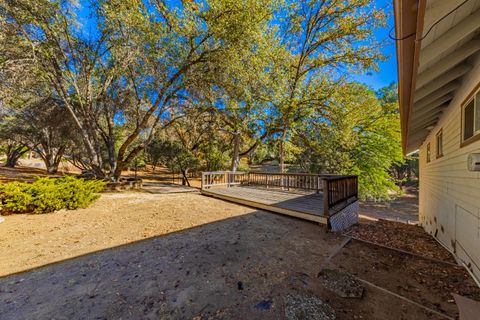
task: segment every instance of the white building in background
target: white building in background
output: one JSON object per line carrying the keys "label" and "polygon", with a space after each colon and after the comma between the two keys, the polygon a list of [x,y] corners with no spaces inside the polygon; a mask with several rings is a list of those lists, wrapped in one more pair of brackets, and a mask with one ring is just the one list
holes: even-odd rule
{"label": "white building in background", "polygon": [[408,154],[416,150],[420,150],[419,205],[420,222],[424,229],[455,254],[457,258],[465,264],[478,280],[480,277],[480,0],[394,0],[401,122],[404,154]]}

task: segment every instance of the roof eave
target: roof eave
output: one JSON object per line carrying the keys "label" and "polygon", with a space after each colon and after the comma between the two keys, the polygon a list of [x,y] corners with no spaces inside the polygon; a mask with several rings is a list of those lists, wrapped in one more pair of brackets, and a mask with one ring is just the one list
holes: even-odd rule
{"label": "roof eave", "polygon": [[402,146],[404,154],[408,154],[408,127],[411,108],[413,101],[416,83],[416,78],[420,53],[422,32],[426,5],[426,0],[394,0],[394,11],[396,38],[401,40],[396,40],[398,83],[398,92],[400,111],[400,115],[402,138]]}

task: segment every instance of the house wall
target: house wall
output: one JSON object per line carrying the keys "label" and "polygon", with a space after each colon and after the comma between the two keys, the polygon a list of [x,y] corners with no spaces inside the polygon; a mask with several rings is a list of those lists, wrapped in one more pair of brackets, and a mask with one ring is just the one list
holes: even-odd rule
{"label": "house wall", "polygon": [[[420,183],[419,208],[420,222],[426,231],[433,235],[446,247],[467,264],[476,277],[480,280],[480,172],[470,172],[467,168],[467,158],[469,153],[480,153],[480,140],[461,148],[461,104],[480,81],[480,59],[476,59],[471,70],[466,76],[447,110],[443,114],[437,126],[432,130],[420,149]],[[440,129],[443,129],[443,157],[436,159],[436,135]],[[426,163],[426,151],[428,142],[430,143],[431,153],[431,163]]]}

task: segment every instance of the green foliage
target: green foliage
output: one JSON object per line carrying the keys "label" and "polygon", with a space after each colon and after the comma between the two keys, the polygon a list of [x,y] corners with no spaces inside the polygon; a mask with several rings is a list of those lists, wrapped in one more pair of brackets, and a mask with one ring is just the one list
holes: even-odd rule
{"label": "green foliage", "polygon": [[243,172],[248,172],[250,169],[248,164],[248,160],[245,158],[241,158],[238,166],[237,170]]}
{"label": "green foliage", "polygon": [[400,135],[399,116],[397,112],[398,106],[395,102],[388,102],[376,96],[374,92],[363,85],[355,83],[350,83],[339,87],[321,112],[315,114],[299,128],[295,141],[303,150],[297,160],[306,171],[329,173],[354,174],[359,175],[359,186],[360,196],[364,199],[382,200],[390,198],[391,193],[398,191],[395,179],[390,176],[390,168],[395,164],[402,163],[403,159],[400,142]]}
{"label": "green foliage", "polygon": [[265,141],[267,142],[263,143],[256,148],[254,152],[250,154],[249,160],[250,158],[250,163],[256,164],[260,164],[264,161],[273,160],[275,157],[275,146],[269,141]]}
{"label": "green foliage", "polygon": [[34,183],[20,182],[13,182],[0,185],[0,212],[9,213],[44,213],[51,212],[62,209],[70,209],[85,208],[100,196],[97,194],[102,191],[106,183],[105,181],[93,180],[86,181],[69,176],[59,178],[38,178]]}
{"label": "green foliage", "polygon": [[203,166],[206,171],[215,171],[224,170],[227,168],[229,159],[228,154],[219,148],[218,144],[216,144],[209,142],[202,149],[202,157],[204,161],[204,165]]}
{"label": "green foliage", "polygon": [[176,172],[180,171],[184,172],[196,167],[198,164],[198,160],[191,152],[176,141],[169,139],[161,139],[156,142],[157,146],[156,151],[159,155],[155,155],[159,158],[160,163],[167,166],[172,172]]}
{"label": "green foliage", "polygon": [[145,160],[143,155],[137,155],[129,164],[130,168],[133,169],[140,169],[145,168],[146,164]]}
{"label": "green foliage", "polygon": [[282,36],[285,44],[286,58],[280,60],[280,68],[279,85],[284,88],[279,90],[274,100],[277,125],[281,130],[282,134],[278,136],[279,142],[279,158],[281,169],[288,156],[286,143],[295,135],[293,131],[297,125],[302,125],[303,121],[314,114],[318,117],[318,110],[324,108],[326,103],[335,93],[336,88],[343,79],[343,75],[340,69],[348,70],[348,74],[359,73],[377,69],[377,63],[384,58],[379,50],[379,46],[374,37],[374,28],[385,24],[385,15],[382,9],[376,9],[373,0],[347,0],[343,1],[327,0],[323,1],[311,0],[300,0],[296,1],[287,1],[283,11],[283,18],[281,24]]}
{"label": "green foliage", "polygon": [[[0,0],[0,106],[23,106],[34,97],[52,97],[65,113],[54,118],[44,111],[46,122],[56,130],[67,116],[73,121],[65,127],[76,135],[69,138],[73,150],[64,150],[70,160],[102,177],[119,178],[125,165],[142,166],[139,155],[145,150],[147,162],[152,165],[163,164],[175,172],[187,173],[201,167],[206,170],[247,169],[239,160],[248,156],[253,163],[277,157],[283,171],[284,162],[300,165],[305,171],[359,174],[362,198],[384,199],[396,185],[389,172],[392,164],[401,162],[398,110],[394,83],[377,94],[364,86],[356,84],[344,84],[346,73],[361,73],[377,69],[378,62],[384,58],[373,34],[376,28],[385,24],[384,9],[376,9],[374,0],[300,0],[296,1],[252,0],[159,1],[145,0],[113,0],[92,2],[89,10],[69,1]],[[46,110],[45,99],[41,99],[22,122],[17,133],[29,133],[29,147],[63,155],[63,139],[45,139],[43,130],[26,131],[25,127],[40,109]],[[31,210],[33,193],[17,193],[12,189],[20,211]],[[45,193],[44,197],[54,209],[59,205],[55,196]],[[93,28],[91,33],[78,32],[83,24]],[[37,210],[47,210],[41,204]]]}
{"label": "green foliage", "polygon": [[33,151],[41,157],[49,173],[56,173],[61,160],[64,154],[66,147],[70,144],[73,134],[71,118],[59,100],[39,96],[29,102],[25,102],[21,105],[17,106],[10,106],[4,113],[0,113],[0,141],[5,141],[10,144],[10,148],[7,152],[11,162],[16,160],[11,157],[20,156],[29,150]]}
{"label": "green foliage", "polygon": [[[78,157],[83,166],[93,171],[97,176],[118,178],[122,170],[144,149],[157,130],[167,127],[180,112],[182,96],[209,98],[203,83],[211,84],[211,79],[206,79],[209,70],[214,70],[214,76],[220,79],[233,73],[239,75],[232,82],[257,78],[257,72],[263,70],[266,65],[253,63],[259,58],[260,47],[269,48],[263,43],[265,31],[272,21],[278,1],[268,0],[155,1],[149,0],[121,0],[95,1],[86,6],[70,1],[0,0],[0,100],[7,99],[6,104],[22,104],[32,95],[37,83],[48,89],[42,96],[52,96],[61,100],[78,131]],[[249,61],[258,68],[240,68]],[[80,32],[85,24],[92,28],[91,32]],[[243,87],[235,86],[229,92]]]}
{"label": "green foliage", "polygon": [[396,181],[399,186],[401,186],[411,182],[417,182],[419,175],[418,171],[419,167],[418,160],[419,162],[418,153],[405,157],[404,161],[403,163],[395,164],[392,167],[390,171],[392,176]]}

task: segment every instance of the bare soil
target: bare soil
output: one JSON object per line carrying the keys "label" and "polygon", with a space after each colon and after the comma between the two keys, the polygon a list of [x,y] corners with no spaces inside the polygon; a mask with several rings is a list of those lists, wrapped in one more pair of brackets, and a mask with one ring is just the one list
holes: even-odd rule
{"label": "bare soil", "polygon": [[49,174],[45,170],[40,168],[26,167],[21,167],[11,168],[0,166],[0,183],[16,181],[32,181],[36,178],[46,176]]}
{"label": "bare soil", "polygon": [[29,214],[4,216],[5,221],[0,224],[0,245],[2,252],[0,259],[0,277],[5,275],[92,252],[132,242],[173,232],[216,221],[253,212],[253,209],[218,200],[205,197],[199,194],[186,193],[157,195],[139,192],[131,193],[106,193],[96,202],[88,208],[71,211],[63,210],[55,213],[43,214]]}
{"label": "bare soil", "polygon": [[[59,168],[58,174],[53,175],[48,173],[39,159],[21,159],[15,168],[11,168],[0,166],[0,182],[23,181],[33,181],[36,177],[51,176],[60,176],[66,174],[78,174],[82,172],[79,169],[64,161]],[[182,185],[181,174],[173,174],[169,172],[167,168],[161,167],[157,167],[153,173],[151,166],[146,167],[148,168],[136,171],[130,168],[126,168],[122,173],[122,176],[127,177],[134,177],[136,176],[141,178],[146,182]],[[192,188],[201,188],[201,179],[197,177],[188,178]]]}
{"label": "bare soil", "polygon": [[414,185],[415,186],[409,186],[404,188],[404,193],[393,200],[380,202],[368,201],[362,202],[360,208],[360,217],[371,220],[383,219],[402,222],[409,224],[416,224],[419,222],[418,217],[418,187]]}
{"label": "bare soil", "polygon": [[[360,299],[342,298],[324,287],[318,275],[328,257],[338,250],[341,243],[345,240],[343,236],[325,232],[324,228],[309,222],[259,211],[255,211],[165,235],[98,252],[27,272],[0,279],[0,313],[3,319],[254,319],[313,319],[312,314],[328,314],[330,319],[332,308],[336,319],[441,319],[441,317],[374,287],[367,287],[364,297]],[[358,259],[345,259],[340,266],[352,271],[358,263]],[[391,282],[401,282],[405,274],[391,273]],[[103,229],[90,232],[101,239]],[[134,234],[135,227],[125,224],[124,228]],[[335,259],[344,249],[331,262],[335,268],[339,261]],[[211,209],[220,204],[211,201]],[[14,260],[15,256],[11,252],[7,257]],[[85,221],[77,221],[77,225],[83,225]],[[205,201],[214,200],[206,197]]]}
{"label": "bare soil", "polygon": [[[325,232],[325,227],[309,222],[257,210],[192,193],[170,193],[175,187],[155,184],[149,192],[106,193],[89,208],[38,215],[10,215],[0,225],[0,319],[6,319],[288,319],[313,319],[308,314],[323,314],[324,319],[331,319],[333,309],[336,319],[406,319],[442,319],[459,316],[451,293],[457,293],[480,301],[480,290],[462,267],[454,266],[451,255],[419,227],[386,221],[363,223],[353,228],[349,234],[358,238],[448,262],[439,262],[356,240],[347,241],[347,236]],[[363,298],[343,298],[324,286],[321,276],[325,268],[346,272],[365,284]]]}

